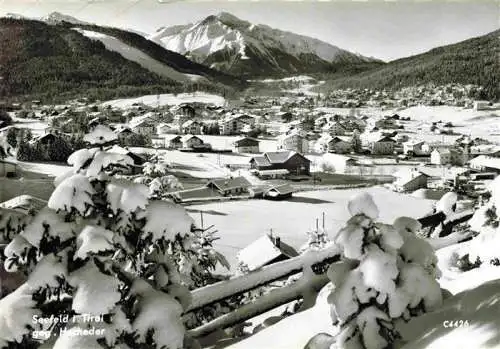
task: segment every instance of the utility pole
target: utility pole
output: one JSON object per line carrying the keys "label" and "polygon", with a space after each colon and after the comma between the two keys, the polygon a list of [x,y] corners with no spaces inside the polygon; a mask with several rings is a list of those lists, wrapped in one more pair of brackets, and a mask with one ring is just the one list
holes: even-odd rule
{"label": "utility pole", "polygon": [[201,224],[201,228],[204,229],[203,213],[204,212],[200,210],[200,216]]}

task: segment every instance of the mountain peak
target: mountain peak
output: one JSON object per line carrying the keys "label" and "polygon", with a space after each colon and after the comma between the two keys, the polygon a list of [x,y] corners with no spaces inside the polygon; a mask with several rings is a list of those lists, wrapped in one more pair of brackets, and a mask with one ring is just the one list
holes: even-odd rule
{"label": "mountain peak", "polygon": [[250,75],[256,73],[260,74],[275,73],[282,74],[321,71],[327,68],[332,62],[363,62],[372,60],[354,54],[317,39],[273,28],[261,24],[256,25],[241,19],[230,13],[224,11],[209,16],[190,26],[178,26],[166,28],[151,35],[150,39],[162,45],[166,48],[184,55],[198,62],[223,71],[230,69],[233,74],[240,75],[249,72]]}
{"label": "mountain peak", "polygon": [[41,18],[41,20],[47,23],[52,24],[58,24],[62,22],[66,22],[74,24],[86,24],[88,23],[79,20],[71,16],[60,13],[60,12],[55,11]]}
{"label": "mountain peak", "polygon": [[221,22],[229,26],[239,26],[246,27],[250,26],[250,22],[241,19],[228,12],[223,11],[218,13],[215,17]]}

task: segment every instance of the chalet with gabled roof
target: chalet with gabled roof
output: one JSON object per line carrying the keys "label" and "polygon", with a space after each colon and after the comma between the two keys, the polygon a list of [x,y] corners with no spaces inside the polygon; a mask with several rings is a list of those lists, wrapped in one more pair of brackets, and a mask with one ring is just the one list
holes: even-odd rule
{"label": "chalet with gabled roof", "polygon": [[184,134],[191,134],[195,135],[196,134],[201,134],[202,125],[200,121],[194,120],[188,120],[181,125],[181,132]]}
{"label": "chalet with gabled roof", "polygon": [[274,237],[269,235],[265,235],[255,241],[240,251],[237,256],[239,262],[243,267],[249,271],[254,271],[264,266],[298,256],[298,252],[292,247],[284,242],[278,237]]}
{"label": "chalet with gabled roof", "polygon": [[203,145],[204,143],[202,139],[194,135],[189,134],[181,137],[182,147],[185,148],[192,148]]}
{"label": "chalet with gabled roof", "polygon": [[183,147],[183,144],[182,137],[178,135],[169,140],[169,148],[174,149],[179,149]]}
{"label": "chalet with gabled roof", "polygon": [[289,171],[293,175],[310,175],[310,169],[311,161],[299,153],[292,151],[283,151],[281,152],[267,152],[260,156],[253,157],[250,161],[251,168],[259,171],[268,170],[275,170],[284,169]]}
{"label": "chalet with gabled roof", "polygon": [[342,154],[350,153],[353,150],[351,141],[349,137],[338,136],[334,136],[328,143],[328,151],[330,152]]}
{"label": "chalet with gabled roof", "polygon": [[219,179],[214,179],[209,181],[206,186],[217,191],[224,196],[245,193],[243,192],[247,192],[251,185],[249,181],[243,177],[235,177],[237,178]]}
{"label": "chalet with gabled roof", "polygon": [[383,136],[383,137],[374,142],[371,149],[372,154],[379,155],[390,155],[394,154],[396,141],[391,137],[387,136]]}
{"label": "chalet with gabled roof", "polygon": [[235,152],[240,153],[259,153],[259,145],[260,141],[256,139],[249,137],[245,137],[240,139],[239,139],[234,142],[234,148]]}
{"label": "chalet with gabled roof", "polygon": [[272,186],[264,191],[263,196],[264,198],[272,200],[279,200],[289,198],[293,196],[294,190],[291,185],[287,183],[282,183],[284,184],[276,185]]}

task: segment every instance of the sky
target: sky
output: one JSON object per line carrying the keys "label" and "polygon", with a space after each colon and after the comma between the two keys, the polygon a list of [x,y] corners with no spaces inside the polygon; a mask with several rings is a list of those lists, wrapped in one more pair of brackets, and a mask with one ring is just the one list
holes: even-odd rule
{"label": "sky", "polygon": [[275,28],[310,36],[330,43],[347,50],[387,61],[424,52],[438,46],[457,42],[496,30],[500,25],[500,0],[402,0],[394,1],[372,0],[359,1],[329,0],[178,0],[0,0],[0,16],[9,13],[15,13],[30,17],[40,17],[56,11],[93,23],[135,30],[144,33],[152,33],[160,27],[196,22],[212,14],[225,11],[256,24],[265,24]]}

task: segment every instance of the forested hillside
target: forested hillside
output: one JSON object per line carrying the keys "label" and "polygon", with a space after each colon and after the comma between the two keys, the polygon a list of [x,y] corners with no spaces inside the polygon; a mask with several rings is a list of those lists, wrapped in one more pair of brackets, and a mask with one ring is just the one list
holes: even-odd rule
{"label": "forested hillside", "polygon": [[210,83],[192,85],[179,83],[146,70],[138,64],[127,60],[117,53],[107,50],[102,43],[88,38],[64,25],[49,25],[40,21],[0,18],[0,76],[2,80],[0,87],[0,98],[11,99],[34,98],[48,100],[60,100],[83,96],[93,99],[105,99],[146,94],[181,92],[198,89],[224,93],[225,85]]}
{"label": "forested hillside", "polygon": [[359,88],[386,88],[390,89],[432,83],[439,85],[450,83],[475,84],[485,87],[482,95],[476,97],[496,100],[500,99],[499,37],[500,31],[496,31],[486,35],[468,40],[455,44],[436,48],[422,54],[393,61],[370,70],[346,77],[340,77],[336,75],[331,76],[330,82],[321,88],[326,89],[352,87]]}
{"label": "forested hillside", "polygon": [[[138,34],[132,32],[110,27],[105,27],[94,25],[78,25],[79,28],[98,32],[112,36],[131,46],[140,50],[148,55],[152,58],[173,68],[180,72],[188,74],[194,74],[203,76],[213,81],[230,86],[241,87],[245,85],[244,80],[234,76],[210,68],[204,65],[191,61],[184,56],[176,52],[170,51]],[[70,28],[76,27],[75,25],[68,23],[62,24]]]}

